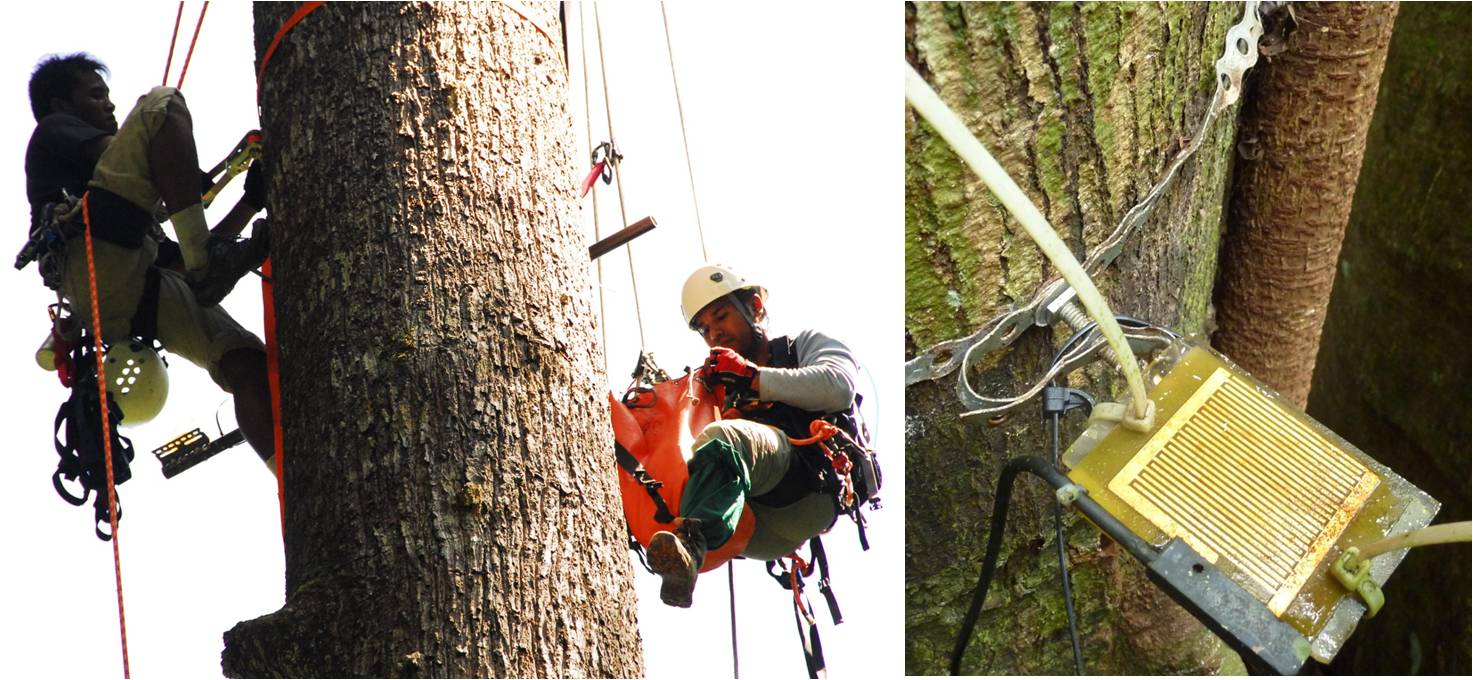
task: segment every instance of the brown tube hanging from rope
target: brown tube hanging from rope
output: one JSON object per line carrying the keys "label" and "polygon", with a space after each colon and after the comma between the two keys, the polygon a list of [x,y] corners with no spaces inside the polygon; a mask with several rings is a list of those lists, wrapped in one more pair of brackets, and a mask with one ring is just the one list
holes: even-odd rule
{"label": "brown tube hanging from rope", "polygon": [[1296,26],[1287,39],[1284,51],[1269,61],[1248,88],[1239,131],[1238,155],[1215,297],[1217,328],[1212,344],[1303,409],[1306,402],[1342,241],[1349,216],[1396,13],[1395,3],[1295,3]]}

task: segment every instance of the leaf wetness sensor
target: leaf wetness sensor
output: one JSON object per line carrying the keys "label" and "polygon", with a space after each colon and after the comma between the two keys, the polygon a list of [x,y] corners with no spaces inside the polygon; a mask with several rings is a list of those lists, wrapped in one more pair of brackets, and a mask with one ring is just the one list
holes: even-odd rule
{"label": "leaf wetness sensor", "polygon": [[[1304,636],[1316,661],[1329,663],[1367,610],[1358,598],[1336,582],[1329,567],[1348,547],[1364,545],[1386,536],[1427,526],[1441,505],[1431,497],[1332,432],[1215,351],[1192,341],[1175,341],[1151,366],[1148,385],[1158,413],[1154,429],[1141,434],[1105,421],[1093,421],[1064,457],[1070,479],[1138,536],[1158,547],[1178,537]],[[1371,559],[1371,580],[1383,585],[1406,554],[1403,548]]]}

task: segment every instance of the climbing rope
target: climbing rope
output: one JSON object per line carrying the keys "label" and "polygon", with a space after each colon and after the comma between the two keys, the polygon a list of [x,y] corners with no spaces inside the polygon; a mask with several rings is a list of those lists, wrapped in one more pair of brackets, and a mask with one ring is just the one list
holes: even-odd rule
{"label": "climbing rope", "polygon": [[[590,148],[590,156],[593,152],[593,144],[586,42],[584,3],[580,2],[578,7],[580,54],[584,95],[585,123],[585,132]],[[605,296],[602,258],[596,258],[595,263],[598,286],[600,312],[599,316],[602,347],[608,347]],[[602,238],[599,220],[597,192],[593,196],[592,216],[593,215],[595,242]]]}
{"label": "climbing rope", "polygon": [[671,70],[672,81],[680,123],[682,142],[686,163],[691,195],[703,261],[709,261],[706,248],[689,150],[686,125],[684,117],[671,43],[665,5],[662,1],[660,5],[665,39],[667,47],[667,55]]}
{"label": "climbing rope", "polygon": [[[599,57],[600,72],[609,139],[611,144],[615,139],[606,69],[606,61],[603,46],[601,23],[598,6],[594,4],[595,25]],[[640,351],[644,352],[647,347],[642,317],[632,245],[626,245],[625,249],[628,259],[635,311],[640,339]],[[610,163],[613,169],[622,226],[629,224],[625,208],[625,199],[622,191],[623,187],[619,164],[610,154]]]}
{"label": "climbing rope", "polygon": [[[201,9],[186,56],[183,62],[175,89],[181,89],[200,33],[209,2],[205,1]],[[176,15],[176,19],[170,41],[169,49],[161,85],[166,86],[172,66],[172,61],[177,43],[178,34],[182,21],[182,15],[185,3],[181,0]]]}
{"label": "climbing rope", "polygon": [[111,426],[105,382],[104,357],[95,259],[89,209],[90,194],[85,194],[81,200],[90,295],[94,352],[101,418],[100,416],[107,483],[111,540],[115,569],[115,575],[123,665],[125,678],[131,678],[127,648],[126,623],[120,561],[117,503],[113,461]]}
{"label": "climbing rope", "polygon": [[727,561],[730,610],[730,616],[732,648],[733,678],[739,678],[739,663],[736,606],[736,601],[734,579],[734,561]]}
{"label": "climbing rope", "polygon": [[[268,382],[271,399],[273,426],[273,453],[275,460],[281,532],[284,539],[285,527],[284,472],[284,435],[282,423],[280,364],[279,349],[276,332],[272,262],[269,255],[262,265],[262,293]],[[263,54],[257,77],[257,100],[258,114],[263,93],[264,76],[269,61],[288,32],[310,14],[324,4],[320,1],[303,3],[280,27]]]}
{"label": "climbing rope", "polygon": [[168,54],[166,60],[166,65],[161,82],[161,86],[166,86],[171,68],[179,30],[181,23],[184,6],[184,1],[180,0],[179,6],[176,15],[176,19],[170,41]]}
{"label": "climbing rope", "polygon": [[206,12],[210,3],[206,0],[203,4],[187,53],[180,72],[179,78],[176,85],[176,89],[182,89],[183,82],[195,48]]}

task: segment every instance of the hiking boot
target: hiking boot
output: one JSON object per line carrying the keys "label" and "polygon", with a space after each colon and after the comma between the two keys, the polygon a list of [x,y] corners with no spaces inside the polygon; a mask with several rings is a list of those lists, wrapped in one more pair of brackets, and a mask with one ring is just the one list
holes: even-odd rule
{"label": "hiking boot", "polygon": [[192,273],[189,281],[200,304],[205,307],[216,305],[225,298],[244,275],[261,266],[269,252],[270,231],[268,222],[264,219],[255,221],[250,238],[243,240],[227,237],[210,236],[206,246],[209,257],[207,267],[201,272]]}
{"label": "hiking boot", "polygon": [[704,536],[700,533],[701,519],[677,518],[671,531],[659,531],[653,535],[646,553],[650,569],[662,577],[661,598],[666,605],[688,608],[692,605],[692,596],[698,572],[703,563],[707,551]]}

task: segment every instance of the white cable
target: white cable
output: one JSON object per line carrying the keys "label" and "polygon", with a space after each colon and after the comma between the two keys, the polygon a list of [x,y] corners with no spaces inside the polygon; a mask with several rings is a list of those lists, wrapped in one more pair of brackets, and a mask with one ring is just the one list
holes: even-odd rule
{"label": "white cable", "polygon": [[1138,419],[1148,418],[1149,402],[1137,362],[1123,332],[1098,289],[1044,216],[952,110],[939,97],[917,72],[907,62],[905,93],[906,99],[983,181],[1021,225],[1064,279],[1076,292],[1080,301],[1099,327],[1115,354],[1132,396],[1132,407]]}

